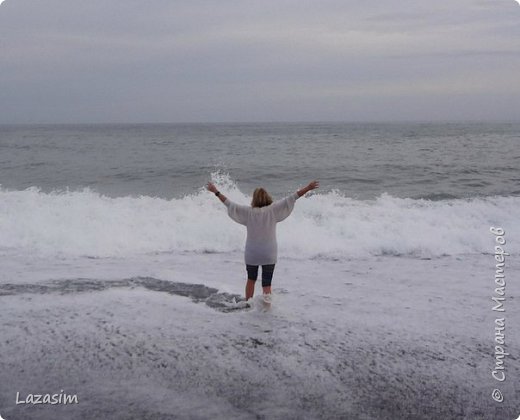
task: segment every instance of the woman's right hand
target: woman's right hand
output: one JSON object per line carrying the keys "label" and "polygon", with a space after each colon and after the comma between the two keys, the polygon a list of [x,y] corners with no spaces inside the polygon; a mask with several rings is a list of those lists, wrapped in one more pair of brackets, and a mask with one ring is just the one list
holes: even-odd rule
{"label": "woman's right hand", "polygon": [[310,182],[306,188],[309,191],[313,190],[317,188],[319,188],[319,181],[315,180],[311,182]]}

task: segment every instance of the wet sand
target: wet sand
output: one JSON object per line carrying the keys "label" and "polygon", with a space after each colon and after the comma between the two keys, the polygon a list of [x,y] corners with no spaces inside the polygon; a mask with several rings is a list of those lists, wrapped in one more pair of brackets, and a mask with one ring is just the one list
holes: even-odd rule
{"label": "wet sand", "polygon": [[[520,346],[519,286],[514,283],[513,274],[520,272],[514,258],[509,261],[506,308],[506,346],[511,354],[505,359],[507,378],[501,385],[491,377],[494,359],[493,264],[491,255],[475,255],[459,258],[450,257],[428,260],[385,257],[351,261],[287,262],[279,266],[275,285],[275,300],[273,310],[233,310],[233,299],[242,293],[242,284],[231,280],[227,283],[209,273],[219,256],[209,256],[196,267],[180,264],[175,276],[159,269],[154,276],[107,278],[84,277],[88,270],[78,270],[79,276],[48,278],[32,282],[8,279],[0,284],[2,377],[0,384],[0,414],[6,419],[316,419],[515,419],[520,413],[520,362],[517,351]],[[61,393],[77,394],[78,404],[46,405],[16,404],[16,395]],[[239,263],[222,263],[222,276],[234,276]],[[500,388],[505,397],[501,405],[490,398],[493,388]],[[191,272],[194,284],[186,280]]]}

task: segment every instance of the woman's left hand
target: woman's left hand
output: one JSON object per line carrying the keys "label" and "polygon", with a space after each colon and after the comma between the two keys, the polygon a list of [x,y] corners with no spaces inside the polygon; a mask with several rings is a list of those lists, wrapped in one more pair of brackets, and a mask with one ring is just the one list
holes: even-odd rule
{"label": "woman's left hand", "polygon": [[206,185],[207,190],[213,193],[217,192],[217,188],[216,187],[212,182],[208,182],[207,187]]}

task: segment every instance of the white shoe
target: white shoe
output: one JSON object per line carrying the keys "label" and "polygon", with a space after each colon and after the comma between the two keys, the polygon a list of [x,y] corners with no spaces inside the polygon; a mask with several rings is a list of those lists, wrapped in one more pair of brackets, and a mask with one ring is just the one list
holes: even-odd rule
{"label": "white shoe", "polygon": [[264,310],[266,311],[271,309],[272,301],[272,294],[263,294],[263,300]]}

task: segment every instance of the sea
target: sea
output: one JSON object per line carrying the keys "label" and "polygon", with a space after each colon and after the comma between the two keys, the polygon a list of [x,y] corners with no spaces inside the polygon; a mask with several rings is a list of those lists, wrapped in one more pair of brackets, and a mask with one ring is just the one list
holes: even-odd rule
{"label": "sea", "polygon": [[[2,309],[0,352],[7,381],[0,382],[0,410],[5,419],[138,419],[435,418],[515,418],[520,370],[513,356],[493,358],[497,343],[509,353],[519,347],[518,284],[520,244],[520,124],[460,123],[353,124],[325,123],[259,123],[251,124],[72,125],[0,126],[0,301]],[[314,180],[321,182],[319,188],[298,199],[290,216],[277,225],[278,257],[272,283],[271,305],[265,304],[259,279],[252,302],[243,302],[247,274],[243,260],[246,229],[229,218],[224,205],[204,187],[211,180],[231,200],[248,206],[254,188],[264,186],[277,201]],[[23,401],[29,393],[78,395],[79,403],[65,406],[17,405],[17,391]],[[507,380],[499,383],[490,375],[494,365],[506,366]],[[503,267],[497,267],[496,246],[506,255]],[[492,400],[497,390],[504,397],[503,404]],[[492,311],[499,301],[507,312]]]}
{"label": "sea", "polygon": [[203,187],[212,180],[221,191],[240,204],[249,204],[253,189],[262,185],[277,200],[317,179],[321,187],[298,201],[292,216],[279,226],[279,248],[282,255],[295,259],[348,259],[382,255],[418,258],[432,258],[470,253],[488,253],[492,251],[489,226],[502,226],[511,240],[520,238],[520,123],[473,123],[295,123],[36,125],[0,125],[0,256],[40,256],[46,258],[128,258],[136,255],[234,253],[238,256],[243,252],[245,231],[226,217],[225,207]]}

